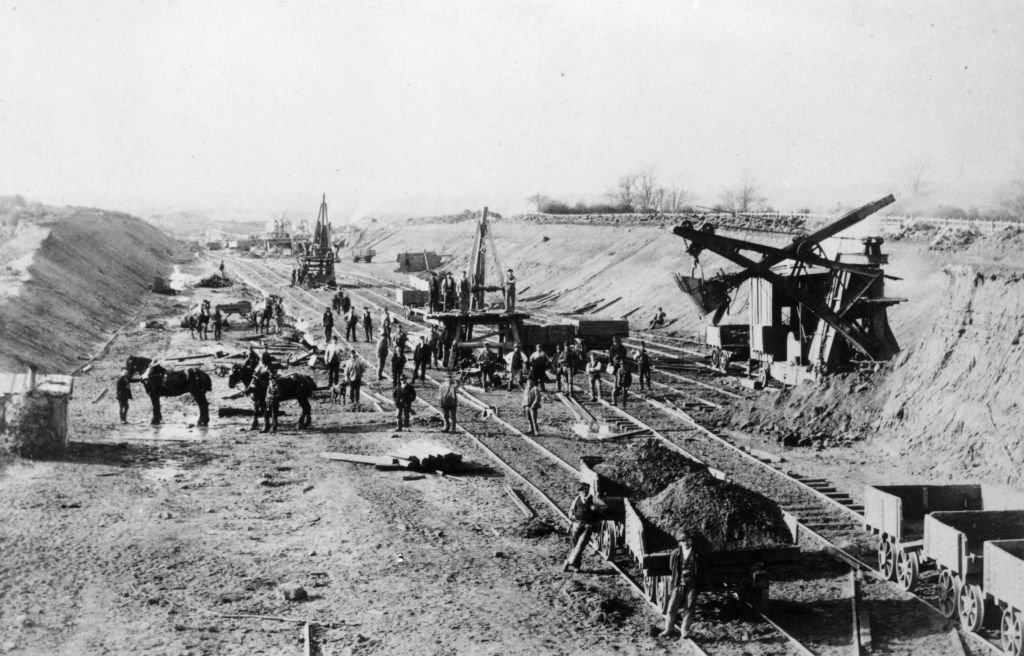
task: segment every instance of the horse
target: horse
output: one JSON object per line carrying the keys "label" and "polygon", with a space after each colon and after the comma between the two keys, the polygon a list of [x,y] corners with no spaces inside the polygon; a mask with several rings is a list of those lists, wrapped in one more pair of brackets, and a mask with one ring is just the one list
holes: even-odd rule
{"label": "horse", "polygon": [[197,314],[194,307],[189,313],[186,318],[190,332],[191,337],[195,339],[197,330],[201,339],[208,339],[208,334],[209,324],[211,320],[211,316],[209,301],[204,300]]}
{"label": "horse", "polygon": [[274,313],[274,306],[268,302],[268,303],[259,315],[259,321],[258,332],[259,334],[270,333],[270,328]]}
{"label": "horse", "polygon": [[128,356],[126,363],[129,379],[134,375],[139,375],[144,388],[152,403],[152,425],[159,425],[162,421],[160,397],[173,397],[188,393],[195,399],[200,412],[197,425],[206,427],[209,423],[209,404],[205,393],[212,391],[212,381],[208,374],[197,368],[190,368],[183,371],[168,371],[159,364],[154,364],[151,359],[137,356]]}
{"label": "horse", "polygon": [[299,429],[311,426],[311,408],[309,400],[317,389],[317,383],[309,376],[297,373],[277,378],[279,394],[276,403],[267,403],[267,392],[272,372],[270,368],[261,365],[255,368],[247,364],[236,364],[232,368],[229,378],[229,386],[233,388],[240,382],[244,384],[246,394],[252,396],[254,412],[251,430],[258,429],[260,414],[264,416],[264,427],[262,432],[268,432],[273,422],[273,431],[276,433],[278,408],[279,402],[295,399],[301,408],[298,424]]}

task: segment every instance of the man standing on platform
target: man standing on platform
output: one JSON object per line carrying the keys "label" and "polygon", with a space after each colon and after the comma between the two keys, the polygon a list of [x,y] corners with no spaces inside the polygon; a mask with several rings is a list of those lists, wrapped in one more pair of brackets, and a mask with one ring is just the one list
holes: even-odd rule
{"label": "man standing on platform", "polygon": [[516,299],[516,281],[512,268],[508,269],[505,284],[505,298],[506,312],[511,313],[515,311]]}
{"label": "man standing on platform", "polygon": [[438,312],[440,309],[440,286],[436,272],[431,271],[430,278],[428,283],[429,309],[432,312]]}
{"label": "man standing on platform", "polygon": [[471,285],[467,275],[467,271],[462,271],[462,277],[459,283],[459,297],[460,311],[462,314],[466,314],[470,311],[471,297]]}

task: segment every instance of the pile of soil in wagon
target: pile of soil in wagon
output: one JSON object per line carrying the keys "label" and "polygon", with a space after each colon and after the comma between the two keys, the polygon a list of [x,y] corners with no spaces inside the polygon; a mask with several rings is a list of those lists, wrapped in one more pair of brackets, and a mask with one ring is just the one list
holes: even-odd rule
{"label": "pile of soil in wagon", "polygon": [[646,498],[656,495],[684,475],[700,471],[706,471],[706,467],[667,447],[652,438],[632,444],[625,452],[612,456],[595,466],[595,470],[608,480],[603,492],[608,496],[628,496],[634,499]]}
{"label": "pile of soil in wagon", "polygon": [[706,471],[697,471],[684,476],[657,495],[639,502],[637,508],[651,526],[651,544],[663,549],[673,545],[683,532],[691,533],[697,550],[718,551],[731,551],[785,546],[792,543],[792,538],[779,507],[766,497],[736,484],[718,479]]}

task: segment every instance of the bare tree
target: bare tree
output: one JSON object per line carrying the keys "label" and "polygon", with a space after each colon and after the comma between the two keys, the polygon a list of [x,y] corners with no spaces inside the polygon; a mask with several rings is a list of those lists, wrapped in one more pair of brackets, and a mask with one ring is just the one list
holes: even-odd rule
{"label": "bare tree", "polygon": [[634,189],[635,210],[640,212],[655,209],[660,205],[660,190],[655,169],[652,165],[635,174]]}
{"label": "bare tree", "polygon": [[606,194],[613,203],[624,206],[630,206],[634,205],[636,198],[637,175],[631,172],[619,177],[616,188]]}
{"label": "bare tree", "polygon": [[922,199],[931,193],[931,186],[928,180],[931,171],[931,167],[927,163],[922,160],[916,160],[909,163],[899,170],[896,175],[902,188],[909,198],[914,199]]}
{"label": "bare tree", "polygon": [[1013,177],[1009,185],[1006,193],[1001,200],[1001,205],[1012,215],[1019,220],[1024,220],[1024,165],[1018,164]]}
{"label": "bare tree", "polygon": [[660,189],[660,207],[661,211],[669,213],[680,212],[684,210],[688,205],[690,197],[689,191],[680,185],[674,185],[670,187]]}
{"label": "bare tree", "polygon": [[534,205],[537,212],[541,212],[543,207],[549,204],[552,200],[552,199],[540,193],[537,193],[526,199],[526,200]]}
{"label": "bare tree", "polygon": [[767,200],[760,193],[756,180],[753,175],[745,171],[738,185],[731,189],[726,189],[721,195],[721,208],[728,212],[739,213],[754,211]]}

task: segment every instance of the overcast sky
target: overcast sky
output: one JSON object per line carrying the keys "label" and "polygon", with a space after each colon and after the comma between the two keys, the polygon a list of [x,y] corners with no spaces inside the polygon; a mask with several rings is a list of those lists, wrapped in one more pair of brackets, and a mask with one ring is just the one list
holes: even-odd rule
{"label": "overcast sky", "polygon": [[899,170],[923,162],[936,189],[990,188],[1007,179],[1024,157],[1024,10],[1022,2],[607,2],[332,2],[0,1],[0,193],[20,193],[43,201],[131,208],[142,205],[188,207],[244,201],[265,209],[297,199],[314,210],[324,189],[342,206],[366,209],[452,196],[451,207],[489,197],[498,212],[538,191],[557,197],[604,192],[626,170],[654,165],[661,178],[710,199],[747,169],[784,204],[833,199],[858,204],[892,191]]}

